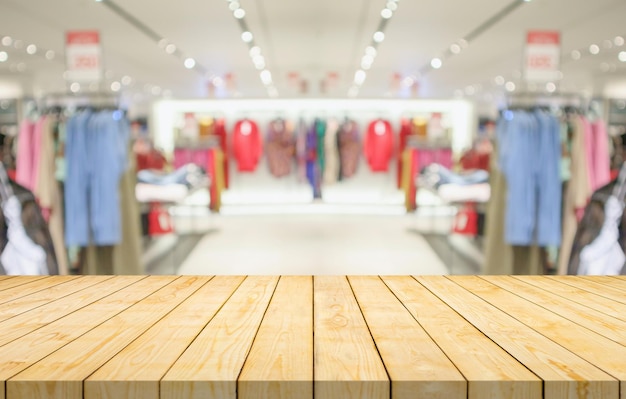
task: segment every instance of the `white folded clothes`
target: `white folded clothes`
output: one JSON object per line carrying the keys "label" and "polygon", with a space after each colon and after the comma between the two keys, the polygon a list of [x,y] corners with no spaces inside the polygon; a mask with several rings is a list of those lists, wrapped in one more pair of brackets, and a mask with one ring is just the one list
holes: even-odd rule
{"label": "white folded clothes", "polygon": [[136,197],[139,202],[161,202],[176,203],[181,202],[188,196],[190,189],[184,184],[179,184],[159,185],[143,183],[137,183],[135,190]]}
{"label": "white folded clothes", "polygon": [[462,202],[470,202],[485,203],[489,201],[491,192],[489,183],[481,183],[479,184],[466,185],[450,184],[443,184],[439,186],[436,192],[439,197],[444,201],[449,203]]}

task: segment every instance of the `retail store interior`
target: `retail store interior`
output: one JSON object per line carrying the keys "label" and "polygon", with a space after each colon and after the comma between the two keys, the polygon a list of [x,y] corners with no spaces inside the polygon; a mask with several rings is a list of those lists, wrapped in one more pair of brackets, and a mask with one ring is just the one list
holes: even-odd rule
{"label": "retail store interior", "polygon": [[0,274],[371,275],[504,275],[626,274],[626,215],[624,209],[626,190],[626,2],[622,0],[478,0],[474,1],[398,0],[233,0],[158,2],[143,0],[0,0],[0,201]]}

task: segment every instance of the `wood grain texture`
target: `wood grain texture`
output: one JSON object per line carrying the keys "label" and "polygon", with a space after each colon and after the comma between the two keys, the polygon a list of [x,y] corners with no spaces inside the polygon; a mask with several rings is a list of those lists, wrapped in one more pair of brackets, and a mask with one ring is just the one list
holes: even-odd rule
{"label": "wood grain texture", "polygon": [[468,399],[542,399],[542,381],[535,375],[456,312],[411,277],[405,276],[385,276],[381,278],[389,287],[412,315],[445,353],[468,381]]}
{"label": "wood grain texture", "polygon": [[313,398],[313,278],[309,276],[281,276],[262,323],[257,334],[238,381],[238,399],[290,399]]}
{"label": "wood grain texture", "polygon": [[[22,313],[33,310],[37,308],[60,299],[87,288],[112,278],[112,276],[90,276],[94,278],[77,278],[64,283],[59,284],[30,295],[7,302],[0,308],[0,322],[4,321]],[[0,332],[0,339],[4,335]]]}
{"label": "wood grain texture", "polygon": [[9,396],[13,395],[21,397],[37,397],[41,399],[63,398],[68,399],[83,399],[83,380],[104,364],[109,359],[138,337],[148,328],[158,321],[189,296],[207,282],[207,278],[183,276],[176,279],[169,284],[155,291],[129,308],[76,339],[9,380],[6,385]]}
{"label": "wood grain texture", "polygon": [[1,276],[4,277],[0,282],[0,292],[13,287],[29,283],[38,280],[46,278],[45,276]]}
{"label": "wood grain texture", "polygon": [[[626,304],[626,295],[622,290],[599,283],[594,282],[590,279],[577,276],[559,276],[558,282],[585,290],[607,298],[613,301]],[[556,281],[553,276],[546,276],[549,280]]]}
{"label": "wood grain texture", "polygon": [[17,283],[22,281],[26,281],[25,283],[16,285],[9,288],[3,289],[0,293],[0,304],[2,304],[23,297],[50,287],[57,284],[61,284],[77,278],[77,276],[50,276],[43,278],[46,276],[19,276],[14,279],[6,280],[7,283],[12,282]]}
{"label": "wood grain texture", "polygon": [[532,372],[544,380],[544,398],[549,399],[557,398],[562,399],[597,399],[606,398],[617,399],[619,394],[619,384],[616,379],[547,338],[449,279],[436,276],[414,277],[422,284],[501,347],[522,363]]}
{"label": "wood grain texture", "polygon": [[[128,286],[90,305],[85,307],[18,339],[7,345],[0,347],[0,389],[4,389],[7,380],[85,333],[110,318],[147,296],[146,291],[154,290],[172,281],[171,277],[118,276],[112,282],[119,282]],[[8,399],[16,399],[21,397],[8,395]]]}
{"label": "wood grain texture", "polygon": [[196,338],[163,378],[160,385],[161,399],[236,399],[236,382],[278,281],[278,276],[249,276],[217,314]]}
{"label": "wood grain texture", "polygon": [[[46,296],[53,294],[50,290],[57,291],[65,288],[70,292],[76,290],[80,291],[17,315],[0,323],[0,347],[20,337],[40,328],[104,297],[130,284],[130,282],[112,283],[108,284],[111,277],[98,276],[98,278],[73,280],[69,288],[65,284],[54,286],[49,290],[40,291],[23,299],[41,295]],[[6,303],[17,311],[23,310],[19,303]],[[38,301],[33,298],[34,302]]]}
{"label": "wood grain texture", "polygon": [[613,288],[620,289],[623,291],[626,291],[626,277],[622,276],[587,276],[585,277],[591,281],[607,285]]}
{"label": "wood grain texture", "polygon": [[601,312],[611,317],[626,321],[626,305],[616,302],[604,297],[585,290],[580,289],[566,284],[561,284],[556,280],[548,279],[543,276],[511,276],[518,280],[550,292],[566,299],[570,301]]}
{"label": "wood grain texture", "polygon": [[377,276],[350,276],[348,279],[391,381],[392,399],[407,399],[417,397],[426,397],[434,399],[467,399],[467,382],[456,367],[411,315],[398,299]]}
{"label": "wood grain texture", "polygon": [[340,276],[314,276],[314,373],[315,383],[314,390],[316,399],[381,399],[390,397],[390,383],[384,366],[370,335],[369,331],[346,277]]}
{"label": "wood grain texture", "polygon": [[216,276],[190,296],[176,308],[111,359],[87,379],[84,384],[84,399],[150,399],[159,397],[159,384],[161,379],[176,360],[185,350],[233,293],[245,278],[242,276]]}
{"label": "wood grain texture", "polygon": [[509,276],[490,276],[482,278],[490,283],[509,291],[531,302],[540,306],[569,320],[616,342],[617,343],[626,344],[626,322],[622,320],[606,315],[598,311],[570,301],[544,290],[531,286]]}
{"label": "wood grain texture", "polygon": [[571,321],[562,316],[500,288],[476,276],[451,277],[459,285],[470,290],[476,295],[486,300],[526,325],[550,339],[619,380],[622,384],[626,382],[626,346],[622,345]]}

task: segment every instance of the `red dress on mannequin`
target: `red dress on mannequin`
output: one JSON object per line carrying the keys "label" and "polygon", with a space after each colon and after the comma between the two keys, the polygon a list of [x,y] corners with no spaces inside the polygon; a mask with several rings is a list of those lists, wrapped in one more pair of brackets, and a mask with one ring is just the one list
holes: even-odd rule
{"label": "red dress on mannequin", "polygon": [[393,151],[393,132],[390,122],[380,119],[370,122],[367,130],[364,147],[366,159],[371,170],[375,172],[384,172],[388,171],[389,163],[392,157]]}
{"label": "red dress on mannequin", "polygon": [[260,160],[262,153],[262,142],[258,126],[254,121],[245,119],[237,122],[234,127],[233,138],[233,145],[234,155],[238,165],[238,170],[242,172],[254,172]]}

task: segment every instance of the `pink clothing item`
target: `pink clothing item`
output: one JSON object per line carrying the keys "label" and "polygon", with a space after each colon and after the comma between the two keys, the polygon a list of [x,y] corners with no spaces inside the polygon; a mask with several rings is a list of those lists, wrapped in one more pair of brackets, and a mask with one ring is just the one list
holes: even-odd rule
{"label": "pink clothing item", "polygon": [[24,120],[21,125],[18,137],[16,163],[16,177],[15,179],[17,183],[32,191],[35,185],[34,175],[35,169],[33,162],[34,156],[34,142],[35,124],[29,120]]}
{"label": "pink clothing item", "polygon": [[595,174],[594,173],[594,168],[593,163],[595,151],[594,144],[594,139],[593,130],[591,124],[587,118],[582,118],[582,122],[584,137],[584,153],[586,161],[587,168],[588,184],[588,192],[593,192]]}
{"label": "pink clothing item", "polygon": [[32,165],[33,169],[32,176],[32,188],[29,188],[35,193],[37,187],[39,183],[40,171],[40,165],[42,157],[41,151],[42,149],[42,142],[43,134],[49,134],[50,132],[46,131],[44,127],[48,121],[47,122],[47,117],[43,116],[37,121],[35,125],[32,143]]}
{"label": "pink clothing item", "polygon": [[592,163],[593,171],[592,189],[594,192],[611,181],[610,166],[610,160],[609,139],[605,123],[601,119],[592,124],[592,128],[595,152]]}

